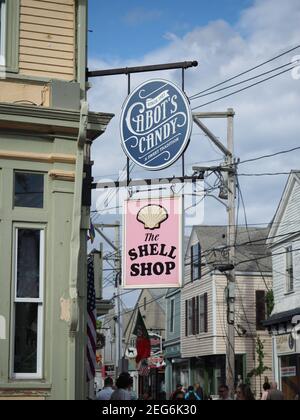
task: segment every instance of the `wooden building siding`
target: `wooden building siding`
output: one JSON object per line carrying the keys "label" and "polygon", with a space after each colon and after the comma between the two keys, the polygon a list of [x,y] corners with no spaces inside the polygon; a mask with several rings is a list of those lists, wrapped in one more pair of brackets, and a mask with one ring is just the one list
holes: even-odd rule
{"label": "wooden building siding", "polygon": [[[181,294],[181,350],[182,357],[185,358],[209,355],[214,354],[213,322],[213,290],[211,278],[212,277],[208,276],[207,277],[185,286]],[[208,296],[208,333],[202,333],[192,336],[186,336],[185,317],[186,319],[186,306],[185,302],[195,297],[204,295],[206,292]]]}
{"label": "wooden building siding", "polygon": [[55,0],[21,0],[20,21],[20,40],[19,63],[20,74],[65,80],[73,80],[75,77],[75,34],[76,30],[75,5],[75,0],[62,0],[58,2]]}
{"label": "wooden building siding", "polygon": [[[237,275],[236,282],[236,324],[240,333],[244,330],[245,331],[252,336],[256,336],[256,290],[267,291],[267,288],[263,279],[258,276]],[[216,329],[217,337],[217,353],[222,354],[227,351],[224,339],[226,323],[226,312],[227,310],[224,291],[227,284],[227,281],[225,277],[220,275],[215,277],[217,301],[217,312],[216,316],[217,322]],[[272,276],[264,274],[264,276],[266,283],[271,290],[272,287]],[[238,335],[236,332],[236,336],[238,339]]]}
{"label": "wooden building siding", "polygon": [[285,209],[277,229],[276,235],[279,237],[275,238],[273,243],[280,242],[283,238],[278,235],[283,235],[300,230],[299,229],[300,223],[300,184],[295,180],[293,180],[292,185],[292,190],[290,195],[287,200]]}
{"label": "wooden building siding", "polygon": [[[166,322],[165,326],[166,334],[166,341],[178,339],[180,338],[181,315],[182,314],[181,309],[181,298],[180,291],[177,292],[177,293],[170,296],[166,297]],[[171,303],[172,299],[174,302],[174,316],[173,327],[173,331],[172,333],[170,329],[171,323]]]}
{"label": "wooden building siding", "polygon": [[[274,278],[273,286],[275,302],[275,306],[273,314],[283,312],[300,307],[300,235],[296,233],[300,231],[300,184],[299,177],[295,174],[291,174],[278,209],[276,215],[270,234],[269,244],[272,250],[273,280]],[[288,293],[287,284],[287,248],[292,245],[293,251],[292,255],[293,259],[294,289],[293,293]]]}
{"label": "wooden building siding", "polygon": [[292,308],[300,307],[300,251],[293,251],[294,285],[294,293],[287,293],[287,284],[286,261],[286,246],[292,245],[294,250],[300,249],[300,240],[296,240],[292,242],[287,241],[285,245],[273,248],[273,264],[274,292],[275,304],[274,313],[285,312]]}

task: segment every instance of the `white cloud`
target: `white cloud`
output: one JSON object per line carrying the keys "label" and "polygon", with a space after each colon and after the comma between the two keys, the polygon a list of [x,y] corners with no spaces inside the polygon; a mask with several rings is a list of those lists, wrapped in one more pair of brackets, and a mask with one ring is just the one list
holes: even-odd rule
{"label": "white cloud", "polygon": [[[188,70],[186,74],[186,92],[191,95],[259,63],[299,43],[300,0],[257,0],[253,6],[243,12],[239,21],[234,27],[221,20],[196,28],[181,38],[173,34],[167,34],[169,42],[167,46],[127,62],[92,62],[92,67],[104,68],[161,63],[190,60],[199,60],[199,68]],[[300,122],[299,115],[300,93],[300,79],[295,81],[289,73],[201,110],[222,110],[232,107],[236,110],[235,128],[236,155],[243,160],[248,158],[291,148],[299,145]],[[95,79],[89,96],[94,111],[113,112],[117,115],[103,137],[96,141],[93,147],[94,175],[117,173],[124,165],[126,160],[120,145],[118,122],[122,103],[127,94],[127,81],[125,76]],[[277,207],[286,179],[282,176],[268,178],[241,178],[248,213],[249,223],[258,223],[270,221]],[[240,172],[258,172],[287,171],[300,167],[299,161],[300,153],[295,153],[240,166]],[[186,156],[187,163],[196,162],[220,158],[206,138],[198,134],[199,130],[194,127],[194,135]],[[206,199],[206,223],[226,223],[226,212],[214,200]],[[172,71],[162,73],[131,76],[133,87],[143,80],[153,77],[161,77],[172,80],[180,84],[180,71]],[[220,138],[224,139],[226,132],[225,126],[219,122],[207,121],[210,126]],[[263,72],[289,62],[293,53],[263,68]],[[194,106],[227,93],[226,92],[192,102]],[[176,167],[170,169],[171,174],[178,174],[180,169]],[[145,176],[143,172],[136,175]],[[258,74],[260,70],[252,75]]]}

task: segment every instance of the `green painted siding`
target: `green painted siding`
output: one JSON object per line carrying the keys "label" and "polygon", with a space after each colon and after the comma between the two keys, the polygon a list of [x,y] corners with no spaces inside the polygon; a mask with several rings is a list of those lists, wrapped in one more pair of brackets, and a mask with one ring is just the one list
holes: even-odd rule
{"label": "green painted siding", "polygon": [[[44,323],[43,382],[49,385],[49,392],[52,399],[66,399],[68,380],[66,367],[67,367],[69,327],[66,321],[60,321],[61,307],[60,298],[69,299],[69,280],[70,248],[74,182],[52,180],[47,173],[53,169],[74,170],[74,165],[54,164],[8,160],[0,160],[0,276],[1,288],[0,313],[7,320],[8,334],[12,335],[13,287],[13,260],[14,256],[13,243],[13,234],[15,225],[27,227],[45,227],[45,260]],[[45,173],[44,209],[13,208],[14,182],[14,170],[30,171]],[[39,139],[5,137],[1,136],[0,141],[1,150],[14,148],[15,151],[36,151],[50,152],[56,149],[66,152],[76,151],[76,141],[67,140],[64,151],[62,139],[57,139],[52,142]],[[0,388],[6,387],[10,379],[9,367],[12,359],[12,340],[0,340]],[[14,387],[19,388],[22,384],[16,382]]]}

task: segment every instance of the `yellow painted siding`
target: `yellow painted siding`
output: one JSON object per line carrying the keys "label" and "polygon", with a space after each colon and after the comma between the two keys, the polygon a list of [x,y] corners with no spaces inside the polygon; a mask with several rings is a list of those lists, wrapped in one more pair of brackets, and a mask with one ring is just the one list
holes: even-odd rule
{"label": "yellow painted siding", "polygon": [[75,76],[75,0],[21,0],[20,23],[20,45],[19,62],[20,74],[65,80],[73,80]]}
{"label": "yellow painted siding", "polygon": [[20,82],[16,81],[4,80],[0,80],[0,103],[8,103],[29,104],[33,104],[38,106],[50,107],[50,94],[49,87],[43,84],[25,83]]}
{"label": "yellow painted siding", "polygon": [[[246,355],[246,373],[251,372],[258,364],[256,349],[256,336],[259,335],[264,345],[265,360],[264,365],[272,369],[264,374],[271,380],[273,379],[272,364],[272,339],[266,331],[256,331],[256,290],[266,290],[266,286],[264,280],[258,276],[238,275],[236,281],[237,288],[236,293],[236,325],[244,328],[247,332],[246,337],[236,335],[235,350],[238,355]],[[226,336],[227,332],[226,317],[226,306],[224,292],[227,282],[225,276],[216,276],[217,313],[216,316],[217,323],[216,328],[217,333],[216,346],[216,354],[226,354]],[[251,383],[252,389],[256,395],[256,399],[260,397],[260,378],[252,378]],[[269,276],[265,276],[266,285],[271,288],[273,279]],[[264,376],[262,379],[264,383]]]}

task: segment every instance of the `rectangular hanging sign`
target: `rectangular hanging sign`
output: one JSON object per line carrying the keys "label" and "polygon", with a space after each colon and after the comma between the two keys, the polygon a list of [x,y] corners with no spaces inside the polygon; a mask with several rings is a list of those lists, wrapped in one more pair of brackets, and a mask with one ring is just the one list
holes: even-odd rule
{"label": "rectangular hanging sign", "polygon": [[171,197],[167,198],[132,200],[125,201],[124,216],[123,249],[123,288],[127,289],[164,288],[177,288],[182,286],[183,270],[183,220],[182,197]]}

